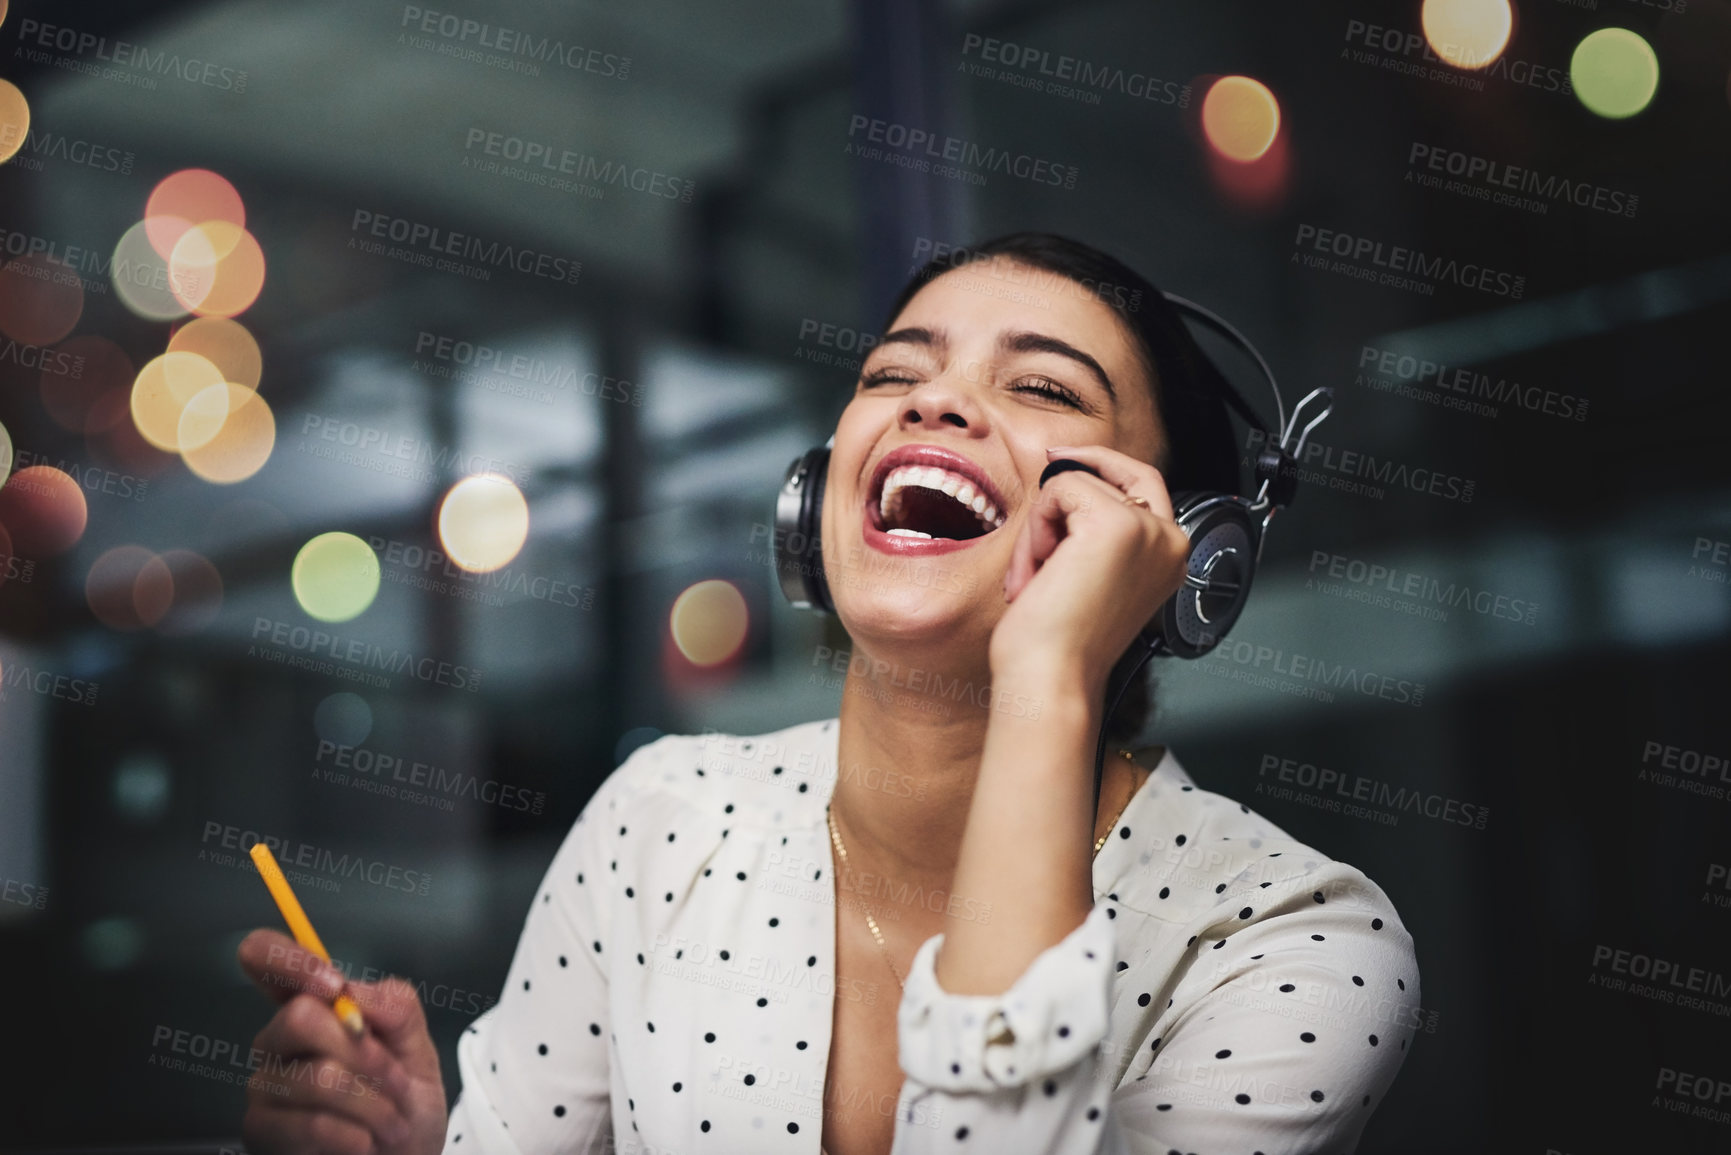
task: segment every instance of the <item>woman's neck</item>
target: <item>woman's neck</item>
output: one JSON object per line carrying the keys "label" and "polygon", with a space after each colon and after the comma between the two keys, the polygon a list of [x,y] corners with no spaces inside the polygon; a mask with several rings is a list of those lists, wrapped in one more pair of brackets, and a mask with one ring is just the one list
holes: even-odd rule
{"label": "woman's neck", "polygon": [[[1039,703],[996,700],[988,676],[894,676],[880,665],[875,677],[869,663],[850,664],[839,709],[836,783],[830,803],[855,870],[878,872],[899,883],[946,890],[953,877],[977,779],[988,726],[994,709],[1026,713],[1039,709]],[[1110,756],[1105,765],[1097,821],[1109,823],[1143,779],[1125,759]]]}

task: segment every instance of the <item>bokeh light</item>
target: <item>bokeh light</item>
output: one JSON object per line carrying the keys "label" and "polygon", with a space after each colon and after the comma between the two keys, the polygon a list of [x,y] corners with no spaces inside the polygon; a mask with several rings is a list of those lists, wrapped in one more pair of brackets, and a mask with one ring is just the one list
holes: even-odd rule
{"label": "bokeh light", "polygon": [[[189,229],[210,222],[225,222],[238,228],[243,227],[246,219],[244,205],[233,185],[220,175],[205,169],[187,169],[173,173],[159,182],[147,200],[144,225],[151,247],[161,258],[169,259],[178,243]],[[232,239],[233,234],[222,234],[222,239]],[[216,256],[226,255],[226,249]]]}
{"label": "bokeh light", "polygon": [[1434,53],[1446,62],[1459,68],[1473,70],[1484,68],[1494,62],[1506,49],[1513,32],[1514,12],[1507,0],[1424,0],[1421,12],[1421,23],[1426,39]]}
{"label": "bokeh light", "polygon": [[[128,416],[129,392],[136,378],[136,369],[127,354],[112,339],[86,333],[63,341],[54,350],[64,356],[53,364],[45,364],[40,376],[41,399],[48,416],[62,428],[75,433],[97,433],[110,429]],[[74,364],[79,369],[76,376],[67,369]]]}
{"label": "bokeh light", "polygon": [[465,478],[455,484],[441,503],[438,515],[438,534],[445,553],[455,565],[472,572],[485,572],[499,569],[517,556],[527,538],[529,527],[529,510],[525,497],[509,479],[497,474],[486,473]]}
{"label": "bokeh light", "polygon": [[[0,164],[10,159],[27,143],[30,118],[30,111],[28,101],[20,90],[8,81],[0,79]],[[4,6],[0,4],[0,20],[4,19]]]}
{"label": "bokeh light", "polygon": [[345,532],[333,531],[316,536],[305,544],[297,554],[291,570],[291,585],[298,603],[309,616],[324,622],[341,622],[351,620],[366,610],[376,597],[380,583],[380,567],[375,553],[362,538]]}
{"label": "bokeh light", "polygon": [[45,465],[25,468],[14,473],[0,488],[0,524],[7,526],[17,551],[32,556],[54,556],[72,547],[83,534],[88,518],[86,501],[77,481],[61,470]]}
{"label": "bokeh light", "polygon": [[1622,119],[1638,114],[1649,105],[1658,87],[1659,69],[1657,57],[1649,43],[1635,32],[1619,27],[1598,29],[1584,38],[1573,53],[1570,66],[1571,81],[1576,95],[1588,110],[1608,119]]}
{"label": "bokeh light", "polygon": [[0,270],[0,333],[24,343],[41,346],[50,345],[63,339],[73,330],[82,314],[84,299],[82,283],[74,269],[43,254],[31,254],[6,263]]}
{"label": "bokeh light", "polygon": [[[188,312],[171,289],[171,281],[167,258],[153,248],[144,222],[140,222],[127,229],[117,244],[112,257],[110,275],[117,294],[128,309],[147,321],[166,321],[184,317]],[[203,296],[202,285],[187,286],[188,293]]]}
{"label": "bokeh light", "polygon": [[268,461],[275,444],[275,419],[269,404],[253,390],[234,384],[224,383],[208,387],[185,406],[179,426],[183,459],[190,470],[201,479],[217,484],[233,484],[251,477]]}
{"label": "bokeh light", "polygon": [[121,545],[105,551],[93,563],[86,577],[85,588],[86,602],[96,618],[111,629],[133,631],[160,620],[173,600],[173,580],[154,552],[139,545]]}
{"label": "bokeh light", "polygon": [[187,309],[202,316],[232,317],[250,307],[262,290],[265,274],[264,256],[256,240],[242,227],[223,221],[201,223],[185,231],[176,243],[169,259],[170,285],[178,302]]}
{"label": "bokeh light", "polygon": [[221,607],[223,598],[223,584],[219,573],[210,561],[194,551],[174,548],[159,555],[150,565],[164,570],[172,584],[172,602],[160,619],[154,623],[158,632],[173,636],[181,636],[201,631],[213,621]]}
{"label": "bokeh light", "polygon": [[193,398],[211,386],[223,384],[221,373],[210,361],[194,353],[170,352],[153,359],[140,370],[131,392],[130,406],[135,426],[147,442],[159,449],[178,453],[182,414]]}
{"label": "bokeh light", "polygon": [[147,822],[157,820],[166,814],[172,791],[170,768],[162,756],[153,752],[133,751],[125,755],[116,769],[112,786],[112,798],[115,810],[130,822]]}
{"label": "bokeh light", "polygon": [[742,594],[732,583],[718,579],[698,582],[681,593],[672,606],[669,622],[672,639],[682,655],[696,666],[713,666],[726,660],[737,652],[745,639],[749,623],[748,607]]}
{"label": "bokeh light", "polygon": [[170,340],[167,351],[197,353],[219,368],[223,381],[253,389],[258,389],[262,374],[262,356],[257,342],[244,325],[225,317],[197,317],[179,327]]}
{"label": "bokeh light", "polygon": [[1260,82],[1246,76],[1230,75],[1216,80],[1204,98],[1201,117],[1203,130],[1210,146],[1223,157],[1239,163],[1254,162],[1263,156],[1274,142],[1280,127],[1279,103],[1270,90]]}
{"label": "bokeh light", "polygon": [[315,707],[313,722],[315,730],[321,740],[340,746],[358,747],[370,735],[373,725],[373,712],[365,699],[352,692],[342,691],[327,696]]}
{"label": "bokeh light", "polygon": [[4,425],[0,423],[0,484],[4,483],[10,473],[14,458],[13,443],[9,432]]}

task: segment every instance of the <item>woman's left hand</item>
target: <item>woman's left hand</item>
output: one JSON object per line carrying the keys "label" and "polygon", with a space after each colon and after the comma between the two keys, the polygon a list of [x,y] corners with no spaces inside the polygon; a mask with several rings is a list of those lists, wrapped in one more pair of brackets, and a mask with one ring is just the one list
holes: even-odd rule
{"label": "woman's left hand", "polygon": [[[988,656],[994,675],[1029,670],[1059,670],[1081,675],[1093,690],[1102,691],[1113,664],[1162,605],[1182,586],[1190,541],[1174,520],[1172,504],[1161,474],[1152,466],[1104,445],[1050,447],[1048,458],[1070,458],[1099,470],[1099,477],[1074,469],[1056,475],[1038,491],[1016,540],[1003,589],[1010,606],[993,631]],[[1147,499],[1148,509],[1126,502],[1131,496]]]}

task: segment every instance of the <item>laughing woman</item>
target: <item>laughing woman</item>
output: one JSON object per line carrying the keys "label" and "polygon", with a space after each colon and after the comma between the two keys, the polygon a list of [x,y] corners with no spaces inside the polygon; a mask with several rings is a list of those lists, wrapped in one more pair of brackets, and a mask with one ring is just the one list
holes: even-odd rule
{"label": "laughing woman", "polygon": [[[368,1013],[369,1033],[351,1041],[329,1008],[343,977],[303,962],[283,936],[259,930],[241,945],[241,963],[282,1006],[257,1041],[261,1051],[312,1058],[375,1094],[340,1093],[316,1081],[250,1097],[245,1133],[253,1152],[716,1152],[791,1155],[1350,1152],[1395,1077],[1413,1036],[1420,993],[1412,940],[1385,894],[1359,871],[1299,843],[1246,806],[1193,785],[1169,750],[1118,751],[1093,799],[1094,752],[1113,665],[1182,581],[1187,538],[1174,521],[1168,487],[1236,489],[1236,467],[1222,412],[1198,402],[1202,356],[1156,289],[1117,260],[1064,238],[1018,233],[921,269],[903,292],[836,426],[822,505],[822,558],[837,615],[853,641],[839,715],[756,736],[667,736],[634,751],[604,782],[558,851],[530,910],[499,1002],[464,1033],[457,1051],[463,1091],[447,1120],[439,1064],[412,987],[347,983]],[[1059,473],[1041,486],[1042,470],[1059,456],[1094,468]],[[1041,293],[1002,291],[1033,273],[1047,280]]]}

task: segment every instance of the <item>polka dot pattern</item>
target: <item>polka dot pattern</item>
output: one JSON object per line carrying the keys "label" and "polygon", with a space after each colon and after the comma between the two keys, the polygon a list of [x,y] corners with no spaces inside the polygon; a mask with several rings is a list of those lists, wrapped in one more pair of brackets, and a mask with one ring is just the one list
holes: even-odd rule
{"label": "polka dot pattern", "polygon": [[[835,791],[837,724],[831,718],[751,737],[715,734],[664,737],[636,749],[596,790],[537,888],[496,1004],[460,1035],[457,1052],[462,1091],[452,1108],[446,1141],[477,1152],[581,1147],[606,1127],[646,1149],[811,1155],[823,1120],[787,1087],[823,1092],[835,1003],[863,981],[895,1006],[903,1096],[943,1126],[897,1118],[898,1142],[911,1151],[1094,1150],[1103,1126],[1116,1126],[1134,1150],[1202,1151],[1347,1147],[1399,1072],[1416,1016],[1388,1010],[1419,1005],[1418,969],[1410,938],[1386,896],[1359,872],[1298,843],[1249,807],[1194,786],[1169,753],[1131,800],[1092,865],[1095,905],[1081,925],[1036,957],[1008,990],[990,997],[949,994],[935,980],[940,933],[914,945],[885,921],[908,982],[834,975],[836,920],[858,914],[836,896],[824,810]],[[1193,1081],[1200,1063],[1224,1074]]]}

